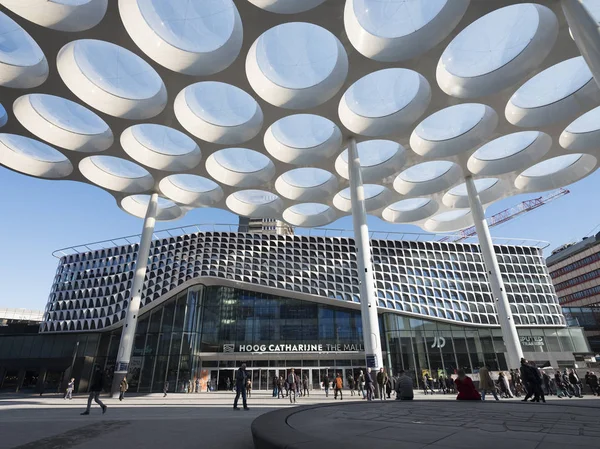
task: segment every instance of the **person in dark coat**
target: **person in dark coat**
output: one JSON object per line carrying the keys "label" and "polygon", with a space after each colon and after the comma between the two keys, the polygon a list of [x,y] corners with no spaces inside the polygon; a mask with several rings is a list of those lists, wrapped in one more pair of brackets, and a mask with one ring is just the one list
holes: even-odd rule
{"label": "person in dark coat", "polygon": [[370,366],[367,370],[365,377],[365,387],[367,395],[367,399],[368,401],[372,401],[373,400],[374,392],[374,385],[373,378],[371,374],[371,370]]}
{"label": "person in dark coat", "polygon": [[100,401],[99,396],[102,391],[104,382],[104,375],[101,370],[99,366],[96,366],[94,372],[90,389],[90,393],[88,397],[87,407],[85,411],[80,415],[89,415],[92,401],[93,399],[102,409],[102,414],[106,413],[107,407]]}
{"label": "person in dark coat", "polygon": [[236,410],[240,410],[237,406],[240,395],[242,395],[243,405],[244,410],[250,410],[247,406],[247,402],[246,385],[248,378],[248,374],[246,370],[246,364],[242,364],[238,370],[237,370],[235,379],[236,385],[236,395],[234,400],[233,409]]}
{"label": "person in dark coat", "polygon": [[481,396],[475,387],[471,378],[466,375],[464,370],[458,370],[458,376],[455,382],[456,387],[458,394],[456,400],[481,400]]}

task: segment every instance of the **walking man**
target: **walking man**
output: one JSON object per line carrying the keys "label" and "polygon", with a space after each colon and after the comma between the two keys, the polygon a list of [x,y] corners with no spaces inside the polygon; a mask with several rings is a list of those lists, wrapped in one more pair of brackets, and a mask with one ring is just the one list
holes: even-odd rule
{"label": "walking man", "polygon": [[334,389],[334,399],[337,399],[338,391],[340,396],[340,400],[343,400],[342,390],[343,388],[343,380],[341,376],[341,373],[338,373],[334,381],[335,382]]}
{"label": "walking man", "polygon": [[330,380],[329,377],[327,373],[325,373],[325,375],[323,378],[323,386],[325,390],[326,397],[328,397]]}
{"label": "walking man", "polygon": [[238,370],[237,370],[235,379],[236,385],[236,395],[234,400],[233,409],[236,410],[240,410],[237,406],[240,395],[242,395],[243,406],[244,410],[250,410],[247,406],[246,384],[248,379],[248,375],[246,369],[246,364],[242,364]]}
{"label": "walking man", "polygon": [[355,380],[352,374],[350,374],[347,380],[351,396],[354,396],[355,394]]}
{"label": "walking man", "polygon": [[128,389],[128,385],[126,377],[124,377],[122,381],[120,383],[120,389],[119,387],[120,392],[119,397],[119,401],[121,401],[124,399],[124,395],[125,393]]}
{"label": "walking man", "polygon": [[197,378],[195,380],[195,393],[199,393],[200,389],[200,380],[201,379]]}
{"label": "walking man", "polygon": [[582,395],[581,382],[576,372],[572,369],[571,369],[568,377],[573,389],[575,393],[575,396],[580,398],[584,397]]}
{"label": "walking man", "polygon": [[104,376],[99,366],[96,366],[94,372],[86,409],[81,415],[89,415],[92,401],[93,399],[102,409],[102,414],[106,413],[107,407],[100,401],[99,396],[102,391],[104,382]]}
{"label": "walking man", "polygon": [[374,388],[372,375],[371,374],[371,370],[370,366],[367,370],[365,377],[365,386],[367,398],[368,401],[372,401],[373,399]]}
{"label": "walking man", "polygon": [[309,397],[309,387],[308,389],[309,384],[309,380],[307,376],[305,375],[304,374],[302,382],[303,384],[303,396]]}
{"label": "walking man", "polygon": [[359,375],[357,380],[358,386],[358,391],[362,396],[364,401],[365,398],[366,400],[365,385],[365,378],[364,374],[362,370],[360,370]]}
{"label": "walking man", "polygon": [[169,389],[169,382],[170,381],[166,380],[163,385],[163,390],[164,396],[162,397],[166,397]]}
{"label": "walking man", "polygon": [[378,392],[380,396],[380,400],[386,400],[385,396],[386,394],[386,386],[388,378],[387,374],[384,369],[385,368],[381,367],[376,377],[377,378]]}
{"label": "walking man", "polygon": [[287,377],[287,382],[289,386],[289,397],[290,403],[296,403],[296,396],[298,379],[294,369],[293,367]]}

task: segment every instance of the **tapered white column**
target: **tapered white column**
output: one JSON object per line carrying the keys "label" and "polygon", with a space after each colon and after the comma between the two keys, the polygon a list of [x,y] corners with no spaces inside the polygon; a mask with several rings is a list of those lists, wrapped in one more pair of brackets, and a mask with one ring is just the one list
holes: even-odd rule
{"label": "tapered white column", "polygon": [[595,79],[596,83],[600,86],[600,30],[599,25],[594,18],[588,11],[581,0],[562,0],[561,5],[572,35],[579,50],[590,69]]}
{"label": "tapered white column", "polygon": [[383,367],[383,362],[380,333],[374,284],[369,233],[366,218],[365,197],[359,158],[355,138],[350,138],[348,145],[348,156],[350,189],[352,209],[353,226],[357,256],[359,287],[360,291],[361,313],[365,352],[367,366],[376,369]]}
{"label": "tapered white column", "polygon": [[509,369],[514,369],[520,367],[520,360],[523,356],[523,354],[517,330],[512,315],[507,295],[505,289],[490,233],[485,217],[483,208],[472,176],[465,177],[469,201],[474,222],[490,285],[495,302],[497,312],[507,353],[507,363]]}
{"label": "tapered white column", "polygon": [[151,243],[154,230],[158,205],[158,194],[154,193],[151,196],[148,204],[136,262],[133,282],[130,295],[130,299],[121,336],[111,391],[113,397],[119,396],[119,385],[122,379],[126,377],[131,356],[138,317],[142,292],[149,256]]}

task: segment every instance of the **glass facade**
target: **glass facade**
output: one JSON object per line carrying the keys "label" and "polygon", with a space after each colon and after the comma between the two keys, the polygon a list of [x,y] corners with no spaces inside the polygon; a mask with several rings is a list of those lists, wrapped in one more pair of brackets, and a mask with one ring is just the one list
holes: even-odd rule
{"label": "glass facade", "polygon": [[[137,326],[129,374],[130,392],[148,393],[162,391],[166,381],[170,392],[184,392],[197,386],[225,389],[227,378],[232,378],[236,367],[245,361],[250,369],[255,389],[271,389],[273,377],[293,367],[307,375],[313,388],[319,388],[319,381],[325,373],[342,372],[344,378],[364,367],[363,333],[360,312],[357,308],[343,307],[249,291],[225,286],[207,286],[197,285],[181,291],[141,315]],[[402,368],[419,380],[426,370],[435,377],[441,373],[454,374],[459,367],[472,374],[484,363],[494,370],[508,370],[500,328],[468,327],[384,312],[380,317],[384,364],[393,374]],[[7,336],[0,338],[0,364],[16,366],[13,358],[23,361],[21,369],[0,372],[0,386],[24,383],[42,371],[30,371],[40,356],[54,358],[52,375],[58,384],[66,375],[75,347],[77,351],[73,374],[78,379],[77,392],[86,391],[93,366],[98,365],[110,374],[114,370],[121,330],[108,332],[77,333],[50,335]],[[523,349],[527,356],[540,364],[574,362],[573,353],[585,353],[590,351],[581,328],[522,328],[518,329]]]}

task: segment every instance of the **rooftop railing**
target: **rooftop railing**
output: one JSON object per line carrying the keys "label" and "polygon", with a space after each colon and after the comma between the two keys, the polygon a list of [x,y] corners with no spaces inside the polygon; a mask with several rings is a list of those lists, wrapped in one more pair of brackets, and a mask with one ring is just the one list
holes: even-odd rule
{"label": "rooftop railing", "polygon": [[[479,243],[476,236],[466,238],[458,234],[444,234],[371,230],[369,234],[371,240],[395,240],[429,242],[438,242],[442,241],[448,243],[458,242],[463,243]],[[354,231],[350,229],[341,229],[320,227],[312,228],[281,226],[269,223],[265,226],[265,230],[255,230],[250,227],[248,233],[269,234],[279,234],[284,235],[289,234],[289,230],[293,229],[294,235],[316,237],[335,237],[354,238]],[[240,224],[195,224],[155,231],[153,235],[153,240],[157,240],[172,237],[176,237],[194,233],[223,232],[235,233],[239,232]],[[123,237],[68,247],[56,250],[52,254],[55,258],[127,245],[139,244],[141,234]],[[522,246],[535,247],[543,250],[549,246],[549,242],[541,240],[514,238],[493,237],[494,244],[499,245]],[[243,229],[248,229],[248,225],[243,225]]]}

